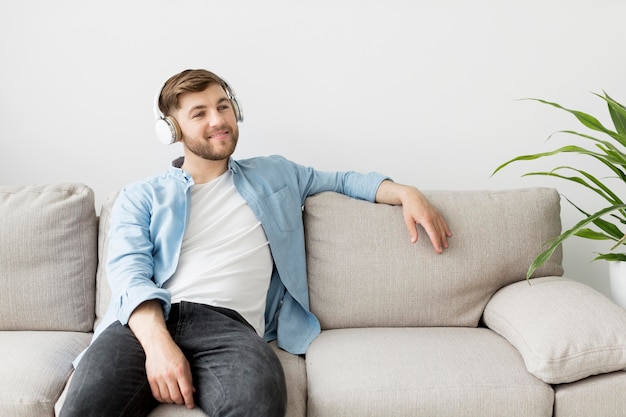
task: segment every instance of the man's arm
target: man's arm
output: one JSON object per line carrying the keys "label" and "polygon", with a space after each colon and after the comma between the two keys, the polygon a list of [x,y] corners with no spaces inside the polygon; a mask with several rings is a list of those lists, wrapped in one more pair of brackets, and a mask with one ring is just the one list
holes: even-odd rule
{"label": "man's arm", "polygon": [[193,395],[195,391],[192,381],[192,377],[189,363],[180,349],[172,339],[166,327],[161,304],[158,300],[150,300],[139,305],[131,314],[128,324],[144,349],[146,357],[146,373],[154,397],[161,403],[169,403],[184,404],[189,408],[194,408],[194,400]]}
{"label": "man's arm", "polygon": [[447,238],[452,235],[445,221],[437,209],[433,206],[417,188],[410,186],[395,183],[386,179],[380,185],[376,194],[376,202],[394,205],[402,205],[404,218],[407,227],[413,244],[418,240],[417,224],[421,225],[430,237],[431,242],[437,253],[442,253],[443,249],[448,247]]}

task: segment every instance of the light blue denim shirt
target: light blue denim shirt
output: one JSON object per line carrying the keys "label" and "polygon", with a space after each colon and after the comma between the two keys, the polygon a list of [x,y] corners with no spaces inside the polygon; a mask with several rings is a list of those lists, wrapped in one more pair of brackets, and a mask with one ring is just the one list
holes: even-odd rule
{"label": "light blue denim shirt", "polygon": [[[280,156],[270,156],[236,161],[229,159],[229,168],[233,175],[234,185],[258,218],[268,239],[274,264],[266,305],[266,341],[277,339],[278,347],[295,354],[303,354],[320,331],[319,322],[309,309],[302,207],[307,197],[324,191],[334,191],[355,198],[374,202],[379,183],[388,178],[377,173],[362,174],[354,172],[322,172],[292,162]],[[147,300],[160,299],[166,318],[170,310],[170,292],[162,286],[175,273],[183,237],[188,221],[190,206],[190,188],[193,182],[190,174],[179,168],[182,163],[182,157],[168,170],[162,174],[129,185],[122,189],[112,209],[110,218],[109,255],[106,265],[112,296],[107,313],[95,332],[94,339],[116,319],[126,325],[135,308]]]}

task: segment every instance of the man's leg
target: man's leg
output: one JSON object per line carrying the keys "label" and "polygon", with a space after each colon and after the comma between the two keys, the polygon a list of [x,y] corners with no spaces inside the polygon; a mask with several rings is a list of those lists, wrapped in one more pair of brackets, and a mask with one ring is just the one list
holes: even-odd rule
{"label": "man's leg", "polygon": [[286,410],[286,387],[282,366],[271,347],[259,337],[251,326],[232,310],[222,309],[191,303],[181,303],[178,311],[169,323],[177,329],[170,329],[177,343],[188,357],[193,374],[197,405],[212,417],[283,417]]}
{"label": "man's leg", "polygon": [[159,404],[153,397],[146,375],[145,366],[145,353],[132,331],[126,326],[122,326],[119,322],[115,322],[100,335],[87,350],[78,365],[73,377],[67,394],[67,398],[60,413],[60,417],[123,416],[145,416]]}

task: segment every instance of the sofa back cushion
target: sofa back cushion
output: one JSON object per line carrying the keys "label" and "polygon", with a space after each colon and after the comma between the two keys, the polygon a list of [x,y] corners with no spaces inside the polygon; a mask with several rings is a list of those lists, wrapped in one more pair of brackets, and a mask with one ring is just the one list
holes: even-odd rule
{"label": "sofa back cushion", "polygon": [[[513,282],[524,280],[528,267],[549,240],[560,234],[560,198],[555,189],[534,188],[496,191],[424,191],[425,196],[442,212],[453,235],[449,240],[449,248],[442,254],[436,254],[424,229],[420,228],[418,243],[411,244],[400,206],[374,204],[349,198],[335,193],[324,193],[307,198],[304,213],[311,311],[320,319],[322,329],[357,327],[449,326],[476,327],[487,302],[498,289]],[[563,275],[560,248],[546,264],[535,272],[534,276]]]}
{"label": "sofa back cushion", "polygon": [[93,192],[86,185],[65,183],[50,185],[0,186],[0,330],[30,330],[91,331],[93,327],[95,295],[95,277],[97,258],[97,218],[95,213]]}
{"label": "sofa back cushion", "polygon": [[109,241],[108,236],[110,228],[109,220],[112,208],[118,196],[119,192],[113,192],[108,195],[103,202],[100,213],[98,239],[98,252],[99,260],[96,275],[96,287],[97,291],[96,304],[96,315],[94,328],[98,326],[106,314],[111,296],[111,291],[106,272],[106,263],[108,256],[108,251]]}

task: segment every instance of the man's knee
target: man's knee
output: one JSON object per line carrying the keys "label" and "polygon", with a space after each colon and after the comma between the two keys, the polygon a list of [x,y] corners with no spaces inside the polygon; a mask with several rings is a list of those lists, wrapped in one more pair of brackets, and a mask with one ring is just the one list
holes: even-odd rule
{"label": "man's knee", "polygon": [[237,390],[228,393],[224,406],[224,416],[235,417],[248,417],[253,415],[259,417],[284,417],[286,411],[287,395],[284,377],[282,373],[269,372],[266,370],[241,381]]}
{"label": "man's knee", "polygon": [[283,417],[286,411],[287,395],[284,372],[278,358],[274,362],[262,368],[255,378],[250,378],[250,382],[245,386],[248,391],[246,396],[249,400],[248,405],[252,407],[259,416],[268,417]]}
{"label": "man's knee", "polygon": [[[211,387],[204,392],[207,396],[212,398],[199,399],[200,405],[210,416],[231,417],[283,417],[286,411],[287,397],[285,378],[282,366],[275,354],[268,345],[256,352],[254,356],[248,355],[242,355],[239,362],[234,362],[229,366],[230,370],[219,377],[211,371],[209,379],[215,378]],[[219,385],[219,401],[215,395],[216,385]],[[201,387],[200,398],[203,395]],[[207,391],[214,391],[209,395]]]}

